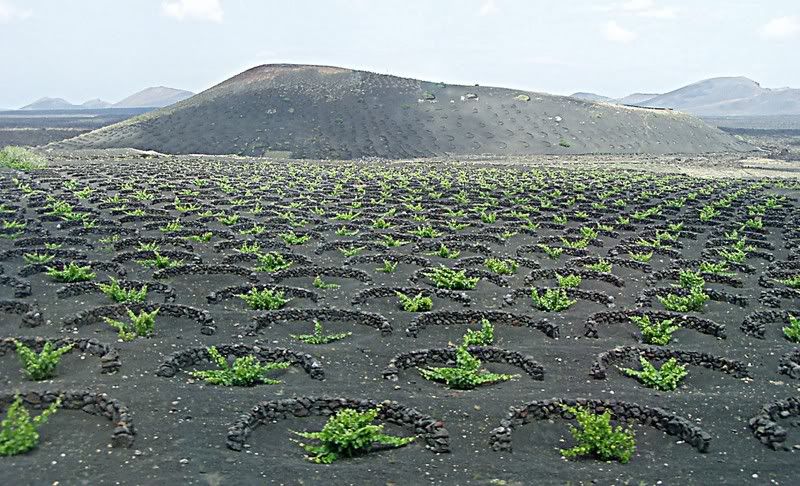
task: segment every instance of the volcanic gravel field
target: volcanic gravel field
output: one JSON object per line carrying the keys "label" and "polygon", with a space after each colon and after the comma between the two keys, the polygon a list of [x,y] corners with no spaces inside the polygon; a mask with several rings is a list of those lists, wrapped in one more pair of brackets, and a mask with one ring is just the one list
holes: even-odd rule
{"label": "volcanic gravel field", "polygon": [[[64,404],[42,428],[39,446],[26,454],[0,458],[0,475],[7,484],[592,484],[795,484],[800,468],[800,348],[781,333],[792,315],[800,317],[800,291],[785,283],[800,274],[800,185],[796,179],[713,179],[625,170],[447,162],[317,162],[168,156],[72,162],[57,159],[45,169],[25,172],[0,168],[0,415],[18,392],[32,410],[63,396]],[[322,465],[309,462],[290,431],[319,430],[333,409],[381,407],[389,434],[418,437],[409,445]],[[615,422],[629,421],[635,432],[637,450],[629,463],[563,458],[558,450],[575,445],[561,403],[591,405],[595,411],[610,410]],[[479,329],[482,317],[495,325],[494,345],[474,350],[489,372],[517,374],[515,379],[463,391],[424,379],[413,365],[441,365],[467,329]],[[234,387],[209,385],[187,372],[213,368],[202,356],[211,344],[230,355],[256,352],[263,361],[290,355],[291,367],[270,373],[280,384]],[[58,365],[54,379],[34,383],[24,375],[10,339],[26,337],[40,347],[46,339],[77,343]],[[620,367],[638,368],[640,354],[659,364],[671,356],[687,364],[688,375],[675,391],[657,391],[622,373]],[[657,297],[685,295],[680,272],[728,261],[725,271],[700,273],[708,300],[698,312],[668,312]],[[124,343],[102,317],[124,318],[127,310],[158,310],[154,334]],[[581,276],[580,286],[565,291],[575,302],[562,312],[547,312],[535,307],[530,292],[558,288],[557,274]],[[647,346],[630,316],[673,319],[680,326],[667,346]],[[236,295],[255,287],[281,290],[291,299],[281,310],[255,311]],[[96,285],[114,277],[125,288],[149,287],[145,304],[114,304]],[[480,279],[473,290],[437,289],[428,276],[442,265]],[[91,267],[96,279],[82,283],[58,283],[45,273],[73,262]],[[351,332],[345,339],[324,345],[304,344],[289,335],[311,333],[315,318],[331,333]],[[394,291],[431,296],[434,305],[429,312],[404,312]],[[267,254],[282,256],[291,266],[271,273],[258,265]],[[502,276],[486,267],[487,259],[515,260],[515,272]],[[140,263],[159,256],[179,263],[174,269],[156,269]],[[325,290],[312,284],[316,277],[340,287]],[[397,262],[394,273],[377,271]]]}

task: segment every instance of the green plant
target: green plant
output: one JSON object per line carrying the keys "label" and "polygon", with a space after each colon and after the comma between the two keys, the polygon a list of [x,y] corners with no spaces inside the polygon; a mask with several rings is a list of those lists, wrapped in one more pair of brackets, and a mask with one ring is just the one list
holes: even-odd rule
{"label": "green plant", "polygon": [[556,272],[556,277],[558,284],[559,288],[575,288],[580,286],[582,279],[579,275],[575,275],[571,274],[566,276],[562,276]]}
{"label": "green plant", "polygon": [[396,292],[396,294],[404,311],[409,312],[423,312],[431,310],[433,303],[431,298],[423,295],[422,293],[418,293],[416,296],[410,297],[401,292]]}
{"label": "green plant", "polygon": [[785,337],[789,340],[796,343],[800,343],[800,319],[790,314],[788,316],[789,326],[783,327],[782,330]]}
{"label": "green plant", "polygon": [[383,235],[383,244],[390,248],[397,247],[404,245],[408,243],[408,241],[404,240],[397,239],[390,235]]}
{"label": "green plant", "polygon": [[246,254],[259,255],[261,252],[261,244],[256,241],[249,243],[245,240],[236,251],[242,254]]}
{"label": "green plant", "polygon": [[340,285],[333,283],[327,283],[323,281],[319,275],[317,275],[314,280],[313,282],[313,286],[324,290],[327,289],[337,289],[341,286]]}
{"label": "green plant", "polygon": [[26,264],[43,264],[51,262],[56,256],[51,254],[45,253],[40,253],[27,253],[23,254],[23,259]]}
{"label": "green plant", "polygon": [[493,383],[510,380],[516,377],[515,375],[491,373],[481,369],[481,362],[470,354],[465,345],[456,348],[456,367],[417,368],[421,375],[426,379],[433,381],[443,382],[449,387],[456,389],[465,390],[472,389],[480,385]]}
{"label": "green plant", "polygon": [[217,221],[226,226],[231,226],[235,224],[239,221],[240,217],[238,214],[232,214],[228,215],[222,214],[217,217]]}
{"label": "green plant", "polygon": [[630,320],[639,327],[643,340],[646,344],[663,346],[669,344],[673,333],[681,327],[674,324],[674,319],[666,319],[653,323],[647,314],[642,316],[631,316]]}
{"label": "green plant", "polygon": [[307,344],[318,345],[325,344],[343,339],[351,335],[351,332],[329,334],[325,334],[323,326],[318,320],[314,320],[314,329],[313,334],[290,335],[292,338]]}
{"label": "green plant", "polygon": [[271,384],[277,384],[281,381],[268,378],[265,373],[273,370],[286,369],[292,363],[286,362],[274,362],[262,364],[253,354],[236,358],[232,365],[228,363],[228,359],[220,353],[215,346],[210,346],[207,350],[209,356],[219,369],[215,370],[197,371],[190,372],[191,376],[201,379],[211,384],[226,386],[253,386],[258,383]]}
{"label": "green plant", "polygon": [[715,263],[713,262],[704,261],[700,263],[699,268],[700,273],[714,274],[719,275],[732,275],[728,270],[728,263],[723,261]]}
{"label": "green plant", "polygon": [[238,294],[237,296],[246,302],[249,307],[254,310],[276,310],[281,308],[287,304],[291,299],[284,298],[284,292],[271,289],[265,289],[259,290],[254,287],[246,294]]}
{"label": "green plant", "polygon": [[584,266],[589,269],[594,271],[607,273],[611,272],[613,265],[606,260],[601,258],[596,263],[590,264],[585,264]]}
{"label": "green plant", "polygon": [[166,223],[164,226],[159,227],[159,230],[165,233],[170,233],[179,231],[182,229],[182,225],[179,219]]}
{"label": "green plant", "polygon": [[559,258],[563,253],[564,249],[557,247],[551,247],[545,244],[537,244],[538,249],[539,248],[547,254],[547,256],[554,260]]}
{"label": "green plant", "polygon": [[116,303],[137,303],[144,302],[146,298],[148,289],[147,285],[143,285],[140,289],[126,289],[119,285],[119,283],[115,278],[111,277],[111,283],[109,284],[99,283],[98,286],[103,293]]}
{"label": "green plant", "polygon": [[680,296],[671,293],[664,297],[658,295],[658,299],[667,311],[684,312],[701,311],[708,300],[709,296],[705,294],[702,288],[691,288],[687,296]]}
{"label": "green plant", "polygon": [[365,247],[354,247],[352,248],[339,248],[339,250],[343,255],[345,257],[351,257],[357,255],[365,249]]}
{"label": "green plant", "polygon": [[420,226],[409,232],[412,234],[422,238],[436,238],[442,235],[442,233],[436,230],[430,226]]}
{"label": "green plant", "polygon": [[494,326],[486,319],[481,319],[481,330],[474,330],[468,329],[463,338],[463,346],[487,346],[493,344],[494,340]]}
{"label": "green plant", "polygon": [[459,257],[461,252],[456,250],[451,250],[446,246],[444,244],[440,244],[439,249],[435,251],[427,254],[430,255],[448,259],[455,259]]}
{"label": "green plant", "polygon": [[694,272],[690,270],[680,270],[679,275],[679,284],[681,288],[690,289],[699,288],[701,289],[705,287],[705,279],[698,273]]}
{"label": "green plant", "polygon": [[167,256],[162,256],[158,251],[153,251],[154,256],[152,259],[148,259],[138,260],[138,263],[144,266],[159,269],[174,268],[183,265],[183,260],[175,260]]}
{"label": "green plant", "polygon": [[607,410],[602,414],[593,413],[590,409],[563,406],[565,410],[574,415],[580,427],[570,426],[570,432],[577,443],[577,445],[569,449],[561,449],[562,457],[571,458],[589,455],[593,455],[604,461],[615,460],[627,464],[635,451],[635,437],[632,428],[623,428],[620,424],[616,427],[611,427],[611,413]]}
{"label": "green plant", "polygon": [[258,256],[258,265],[254,268],[260,272],[274,272],[285,269],[291,266],[292,262],[288,260],[281,254],[277,252],[270,252]]}
{"label": "green plant", "polygon": [[454,290],[470,290],[475,289],[479,281],[479,277],[466,277],[466,270],[455,270],[441,266],[428,273],[423,274],[433,282],[436,287]]}
{"label": "green plant", "polygon": [[800,274],[797,274],[785,279],[778,280],[781,284],[785,285],[790,288],[795,289],[800,289]]}
{"label": "green plant", "polygon": [[46,275],[54,279],[55,281],[69,283],[93,280],[96,276],[96,274],[92,272],[90,266],[80,266],[73,262],[63,266],[61,270],[51,267],[47,267]]}
{"label": "green plant", "polygon": [[640,357],[641,371],[628,368],[622,369],[625,374],[639,379],[645,386],[663,391],[670,391],[675,390],[680,382],[688,373],[686,369],[686,365],[679,364],[674,357],[664,362],[662,366],[658,368],[643,357]]}
{"label": "green plant", "polygon": [[45,159],[39,155],[25,148],[16,146],[5,146],[0,152],[0,166],[22,171],[36,170],[41,169],[45,166]]}
{"label": "green plant", "polygon": [[561,139],[559,142],[559,146],[566,148],[572,147],[571,146],[570,142],[565,139]]}
{"label": "green plant", "polygon": [[517,262],[511,259],[502,260],[495,258],[488,258],[484,261],[484,265],[491,271],[500,275],[510,275],[515,274],[519,266]]}
{"label": "green plant", "polygon": [[414,441],[415,437],[399,437],[383,434],[383,425],[377,425],[373,424],[378,415],[379,409],[373,409],[362,412],[349,408],[345,408],[337,411],[335,415],[329,418],[320,432],[293,432],[304,439],[319,441],[319,444],[299,444],[308,453],[307,458],[311,461],[317,463],[328,464],[342,458],[347,458],[366,453],[376,444],[392,447],[402,447]]}
{"label": "green plant", "polygon": [[628,252],[629,256],[632,260],[643,263],[648,263],[652,259],[654,252],[650,251],[651,252]]}
{"label": "green plant", "polygon": [[283,233],[279,234],[279,235],[287,245],[301,245],[307,242],[311,239],[311,235],[307,235],[309,234],[299,236],[292,231]]}
{"label": "green plant", "polygon": [[35,448],[39,441],[38,428],[45,423],[48,419],[61,406],[61,397],[57,398],[52,404],[45,409],[38,416],[31,418],[29,413],[23,405],[21,396],[17,395],[8,409],[5,417],[0,424],[0,456],[13,456],[27,452]]}
{"label": "green plant", "polygon": [[196,235],[191,235],[184,237],[187,239],[191,241],[202,242],[206,242],[210,241],[213,236],[213,232],[204,232],[204,233]]}
{"label": "green plant", "polygon": [[140,311],[138,315],[129,309],[126,310],[130,321],[126,323],[121,321],[109,318],[103,318],[107,324],[118,331],[118,337],[124,341],[131,341],[137,337],[148,337],[153,333],[155,324],[155,318],[161,308],[158,308],[151,312]]}
{"label": "green plant", "polygon": [[15,341],[16,351],[24,369],[29,378],[35,381],[41,381],[55,376],[55,369],[62,355],[74,348],[72,343],[55,350],[53,343],[49,341],[46,341],[41,352],[37,353],[19,341]]}
{"label": "green plant", "polygon": [[531,292],[531,298],[535,307],[540,310],[551,312],[559,312],[567,309],[578,301],[569,298],[565,288],[551,289],[546,289],[544,293],[540,296],[537,289],[533,288]]}
{"label": "green plant", "polygon": [[375,269],[377,271],[385,273],[394,273],[396,270],[399,262],[392,262],[387,260],[383,260],[383,266]]}

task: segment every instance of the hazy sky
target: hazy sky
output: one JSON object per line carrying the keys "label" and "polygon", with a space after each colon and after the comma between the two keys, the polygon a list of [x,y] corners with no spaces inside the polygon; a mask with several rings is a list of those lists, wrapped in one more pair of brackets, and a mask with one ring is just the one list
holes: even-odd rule
{"label": "hazy sky", "polygon": [[744,74],[767,87],[800,86],[800,0],[258,0],[0,0],[0,107],[15,108],[44,96],[62,97],[74,103],[97,97],[114,102],[147,86],[161,85],[199,91],[257,64],[280,62],[326,64],[452,83],[492,85],[564,94],[585,90],[618,97],[635,91],[664,92],[707,77]]}

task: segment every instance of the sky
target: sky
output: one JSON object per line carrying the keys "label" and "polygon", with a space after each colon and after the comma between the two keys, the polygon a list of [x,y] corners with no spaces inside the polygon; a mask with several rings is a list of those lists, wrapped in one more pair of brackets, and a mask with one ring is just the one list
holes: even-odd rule
{"label": "sky", "polygon": [[146,87],[163,85],[198,92],[256,65],[268,63],[299,63],[333,65],[448,83],[490,85],[560,94],[583,91],[618,97],[634,92],[666,92],[702,79],[719,76],[746,76],[766,87],[800,87],[800,0],[262,0],[0,0],[0,108],[16,108],[44,96],[61,97],[76,104],[95,97],[114,102]]}

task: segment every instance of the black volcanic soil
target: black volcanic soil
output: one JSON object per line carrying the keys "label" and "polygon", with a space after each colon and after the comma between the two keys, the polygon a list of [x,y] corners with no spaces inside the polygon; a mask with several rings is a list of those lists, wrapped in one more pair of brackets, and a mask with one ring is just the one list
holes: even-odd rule
{"label": "black volcanic soil", "polygon": [[287,154],[294,158],[354,159],[364,157],[402,158],[453,155],[504,155],[607,153],[700,153],[751,150],[747,145],[689,115],[669,111],[593,103],[573,98],[490,87],[448,85],[340,68],[281,64],[255,67],[176,105],[54,145],[60,148],[134,148],[172,154],[233,154],[253,156]]}
{"label": "black volcanic soil", "polygon": [[[46,322],[37,328],[21,328],[20,317],[3,313],[2,336],[92,337],[118,348],[123,365],[117,374],[101,375],[98,357],[67,353],[51,381],[36,383],[26,380],[12,352],[0,358],[0,387],[5,391],[81,389],[107,393],[131,408],[137,433],[131,449],[110,448],[111,421],[81,412],[61,410],[41,430],[41,444],[22,456],[0,458],[0,475],[15,484],[635,484],[793,484],[798,473],[797,450],[773,451],[751,436],[747,421],[766,403],[798,394],[798,382],[777,372],[779,357],[796,347],[780,335],[780,322],[769,325],[764,340],[745,335],[739,328],[745,316],[761,309],[759,278],[779,264],[798,261],[798,182],[715,180],[623,170],[565,170],[540,167],[442,163],[433,168],[427,164],[260,162],[214,159],[166,159],[71,163],[29,174],[0,170],[2,219],[28,222],[21,235],[4,230],[0,250],[48,251],[41,242],[25,240],[36,235],[78,238],[60,249],[84,252],[79,261],[108,262],[150,237],[166,238],[160,248],[186,251],[212,265],[236,255],[239,241],[256,241],[311,260],[316,266],[361,269],[373,279],[366,284],[350,278],[325,277],[342,285],[336,290],[316,290],[310,277],[284,279],[279,284],[318,292],[321,301],[294,299],[287,308],[331,308],[368,311],[387,318],[394,331],[389,335],[353,322],[325,322],[329,332],[351,331],[350,339],[315,347],[293,341],[288,335],[311,331],[311,321],[276,323],[251,337],[244,334],[256,314],[235,298],[212,305],[205,297],[227,286],[248,284],[239,275],[185,275],[158,280],[174,289],[177,303],[210,311],[218,330],[212,336],[200,334],[200,325],[190,319],[158,316],[154,337],[118,343],[115,332],[100,322],[66,332],[61,325],[80,311],[111,303],[102,293],[59,298],[55,292],[64,287],[40,273],[28,276],[23,258],[2,253],[1,273],[30,283],[31,295],[16,298],[12,287],[0,284],[0,299],[36,304]],[[712,301],[699,316],[725,326],[726,340],[685,329],[677,331],[670,349],[702,351],[748,363],[751,381],[692,365],[685,383],[675,392],[656,392],[610,368],[608,380],[598,381],[587,374],[597,355],[614,347],[639,343],[636,328],[630,323],[601,326],[597,339],[584,337],[584,324],[596,312],[636,308],[640,291],[653,286],[668,287],[676,282],[648,276],[683,264],[671,256],[655,254],[648,273],[615,263],[611,272],[624,280],[624,288],[586,278],[580,287],[613,296],[613,309],[584,299],[563,313],[550,314],[535,310],[526,296],[505,307],[502,297],[516,289],[556,285],[548,279],[525,283],[535,265],[568,273],[583,266],[567,253],[555,261],[527,246],[543,242],[560,247],[558,236],[575,236],[578,228],[600,223],[617,226],[587,249],[589,255],[629,258],[623,247],[681,221],[685,225],[674,248],[683,259],[694,260],[714,251],[715,242],[748,218],[748,208],[765,203],[770,196],[786,196],[780,209],[766,210],[764,232],[747,232],[749,240],[771,246],[772,261],[752,255],[746,262],[754,273],[736,273],[743,287],[709,283],[708,287],[749,298],[747,307]],[[502,310],[554,322],[561,330],[556,340],[535,329],[496,324],[496,346],[533,356],[545,369],[544,382],[523,375],[515,381],[460,392],[423,380],[414,369],[401,371],[397,382],[385,381],[381,372],[395,354],[421,348],[443,347],[458,340],[469,325],[427,326],[413,339],[404,331],[418,316],[401,311],[392,298],[376,298],[355,306],[350,302],[359,291],[382,286],[431,287],[426,281],[408,281],[421,266],[402,262],[394,274],[375,272],[381,261],[361,263],[334,250],[318,252],[322,244],[340,241],[347,248],[378,241],[387,233],[404,235],[408,245],[382,250],[365,249],[360,255],[416,255],[437,264],[486,270],[482,263],[463,263],[483,252],[499,257],[528,258],[503,288],[484,280],[469,294],[469,308],[451,299],[435,298],[433,311]],[[226,429],[260,400],[317,395],[396,400],[443,421],[451,436],[451,454],[433,454],[419,440],[411,445],[325,466],[308,463],[288,431],[316,429],[324,423],[321,418],[294,418],[255,429],[242,453],[226,448]],[[562,459],[557,449],[572,444],[566,420],[535,422],[514,431],[512,453],[492,452],[487,440],[510,406],[553,397],[618,399],[670,410],[694,422],[713,437],[706,454],[652,427],[636,426],[637,452],[629,464]],[[205,386],[183,373],[169,379],[154,374],[167,355],[187,347],[256,342],[309,352],[323,364],[326,380],[313,380],[297,366],[274,375],[284,383],[244,388]],[[433,244],[476,244],[452,261],[429,255],[408,232],[427,223],[442,232]],[[43,216],[48,195],[69,202],[98,222],[92,230]],[[210,243],[190,242],[156,228],[177,218],[192,232],[214,231]],[[745,191],[711,223],[700,222],[698,209],[740,190]],[[318,231],[320,235],[302,246],[283,247],[278,234],[291,228],[287,215],[291,212],[297,232]],[[176,195],[184,205],[192,202],[213,213],[240,214],[237,225],[225,226],[214,217],[175,210]],[[128,280],[154,282],[153,271],[131,260],[122,263]],[[783,423],[789,430],[788,447],[800,443],[796,417]],[[373,221],[392,208],[391,230],[374,229]],[[526,230],[514,211],[527,212],[540,229]],[[635,220],[636,211],[661,205],[661,215]],[[113,209],[122,205],[158,218],[131,217]],[[100,240],[127,230],[117,248]],[[332,218],[351,210],[361,214],[351,223]],[[491,371],[521,373],[518,368],[488,363]],[[782,300],[781,309],[799,309],[800,298]],[[260,236],[241,234],[256,223],[266,228]],[[480,208],[498,216],[494,224],[481,221]],[[334,231],[344,225],[360,233],[342,237]],[[447,227],[450,220],[471,224],[459,232]],[[238,243],[228,248],[217,247],[228,233]],[[670,208],[668,203],[695,193],[682,207]],[[73,193],[88,186],[95,192],[81,200]],[[552,223],[555,214],[568,215],[565,227]],[[555,207],[536,211],[544,195]],[[163,295],[150,291],[148,301],[161,304]],[[259,283],[275,282],[269,273],[259,273]],[[136,201],[142,189],[155,199]],[[619,226],[619,216],[631,217],[631,223]],[[106,281],[107,271],[98,270],[98,279]],[[603,198],[608,208],[592,207]],[[251,211],[258,200],[264,212]],[[517,234],[497,239],[505,230]],[[253,261],[236,264],[251,269]]]}

